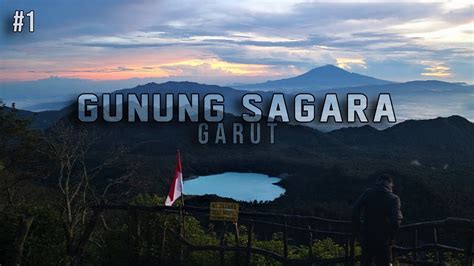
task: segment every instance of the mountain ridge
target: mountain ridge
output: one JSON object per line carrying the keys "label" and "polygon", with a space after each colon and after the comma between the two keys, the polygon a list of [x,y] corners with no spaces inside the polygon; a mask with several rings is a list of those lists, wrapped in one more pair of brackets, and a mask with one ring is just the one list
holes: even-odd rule
{"label": "mountain ridge", "polygon": [[275,90],[288,89],[292,90],[295,89],[315,89],[317,90],[351,86],[349,87],[357,86],[372,85],[391,84],[393,82],[351,72],[345,70],[330,64],[328,64],[323,66],[317,67],[297,76],[284,79],[275,80],[271,80],[261,83],[249,84],[236,86],[237,88],[248,89],[271,89]]}
{"label": "mountain ridge", "polygon": [[439,117],[431,119],[421,120],[412,119],[401,122],[383,130],[379,130],[369,125],[361,127],[348,127],[339,129],[325,133],[334,137],[347,145],[354,146],[366,146],[395,149],[433,149],[467,151],[474,145],[474,124],[464,117],[457,115],[453,115],[448,117]]}
{"label": "mountain ridge", "polygon": [[[111,93],[151,93],[156,92],[177,94],[178,93],[184,93],[188,94],[195,92],[203,94],[212,93],[219,93],[224,94],[226,102],[226,112],[237,114],[238,108],[241,108],[240,104],[241,98],[247,91],[216,85],[210,85],[202,84],[195,82],[170,81],[163,83],[159,83],[151,82],[146,84],[115,91]],[[54,119],[61,117],[60,113],[64,114],[75,104],[73,104],[57,111],[51,111],[37,112],[38,116],[42,119],[38,119],[34,122],[44,121],[40,123],[36,123],[36,127],[43,128],[48,127]],[[397,87],[401,87],[398,91],[405,91],[414,93],[415,89],[404,89],[403,84],[374,85],[365,87],[356,87],[361,89],[366,88],[363,93],[371,94],[373,92],[378,94],[383,87],[388,87],[390,91],[395,91]],[[435,84],[444,84],[449,91],[462,92],[470,92],[474,86],[470,85],[462,85],[438,81]],[[337,92],[341,93],[350,92],[355,92],[358,90],[351,87],[347,89],[336,89],[328,92]],[[266,91],[255,91],[261,94],[266,101],[270,99],[272,92]],[[432,91],[429,86],[423,86],[418,91]],[[444,94],[435,93],[440,95],[439,97],[446,98]],[[423,81],[424,83],[432,84],[432,81]],[[457,113],[464,116],[465,113]],[[447,114],[437,116],[449,116]],[[288,98],[292,95],[288,93]],[[472,120],[468,115],[468,119]],[[418,84],[422,81],[418,81]]]}

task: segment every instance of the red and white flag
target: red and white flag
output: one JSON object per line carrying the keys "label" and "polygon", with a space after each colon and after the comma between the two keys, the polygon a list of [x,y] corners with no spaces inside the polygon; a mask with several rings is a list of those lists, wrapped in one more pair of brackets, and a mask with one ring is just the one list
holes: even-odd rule
{"label": "red and white flag", "polygon": [[177,153],[177,162],[175,170],[175,174],[172,182],[170,188],[169,193],[166,199],[165,205],[168,206],[172,206],[172,205],[183,193],[183,180],[182,171],[181,160],[179,150]]}

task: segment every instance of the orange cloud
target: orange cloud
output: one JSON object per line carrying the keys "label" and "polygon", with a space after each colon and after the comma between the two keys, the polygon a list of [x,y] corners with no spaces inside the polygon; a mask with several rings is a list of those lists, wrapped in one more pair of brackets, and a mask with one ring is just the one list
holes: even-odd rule
{"label": "orange cloud", "polygon": [[430,66],[425,68],[425,72],[421,73],[422,76],[437,77],[442,78],[446,77],[450,77],[452,75],[450,72],[450,68],[446,66],[443,65],[443,63],[435,62],[421,62],[425,64],[430,64]]}
{"label": "orange cloud", "polygon": [[[135,62],[132,64],[124,64],[118,65],[114,62],[107,60],[106,65],[99,65],[95,64],[87,67],[75,67],[58,69],[58,66],[51,66],[51,69],[44,69],[48,66],[35,70],[22,70],[18,69],[5,72],[0,72],[0,79],[5,80],[14,75],[17,80],[25,80],[43,78],[53,76],[99,80],[114,80],[134,78],[163,78],[177,76],[185,76],[189,77],[198,76],[203,76],[203,77],[216,75],[227,76],[244,76],[253,77],[263,75],[273,75],[269,65],[232,63],[217,59],[173,59],[160,62],[155,65],[149,58],[140,62]],[[128,60],[119,60],[123,62]]]}
{"label": "orange cloud", "polygon": [[248,64],[232,63],[216,59],[209,59],[205,60],[197,59],[192,59],[174,63],[166,64],[161,65],[160,67],[174,67],[179,70],[180,66],[184,67],[196,67],[205,66],[213,70],[218,70],[225,73],[229,75],[235,75],[256,76],[264,74],[268,74],[269,65],[252,64]]}
{"label": "orange cloud", "polygon": [[366,63],[363,59],[357,58],[336,58],[336,62],[338,66],[339,67],[347,70],[351,69],[351,65],[357,65],[364,68],[367,68]]}

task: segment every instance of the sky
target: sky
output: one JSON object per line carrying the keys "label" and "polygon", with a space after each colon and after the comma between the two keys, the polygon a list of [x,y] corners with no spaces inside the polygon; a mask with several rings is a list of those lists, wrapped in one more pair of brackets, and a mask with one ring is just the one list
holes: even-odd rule
{"label": "sky", "polygon": [[[103,0],[99,1],[45,0],[0,0],[0,45],[0,82],[24,81],[56,77],[98,80],[117,80],[135,78],[156,78],[162,80],[189,80],[217,84],[250,83],[298,75],[315,67],[327,64],[333,64],[350,71],[394,81],[422,80],[433,79],[474,83],[474,10],[471,1],[416,2],[412,1],[364,1],[253,1],[249,0],[229,1],[195,1]],[[22,33],[12,33],[14,10],[34,11],[35,32],[29,34],[26,23]]]}

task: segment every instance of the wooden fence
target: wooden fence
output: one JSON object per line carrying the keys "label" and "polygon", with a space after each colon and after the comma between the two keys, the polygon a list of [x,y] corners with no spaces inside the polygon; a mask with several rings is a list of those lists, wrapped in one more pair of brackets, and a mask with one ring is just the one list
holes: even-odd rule
{"label": "wooden fence", "polygon": [[[283,265],[354,265],[360,258],[356,253],[356,243],[351,231],[351,222],[347,221],[326,219],[312,216],[292,215],[273,213],[251,212],[240,211],[238,223],[229,223],[222,227],[219,238],[219,245],[197,245],[186,237],[185,226],[183,217],[188,216],[204,219],[209,219],[209,208],[187,206],[179,207],[130,205],[102,205],[94,207],[94,212],[99,213],[113,211],[124,211],[128,213],[129,265],[137,265],[141,259],[136,247],[140,245],[141,230],[140,225],[140,217],[142,213],[153,213],[172,214],[180,217],[177,229],[173,229],[165,224],[156,225],[162,229],[160,264],[167,266],[164,249],[166,243],[172,239],[179,242],[181,246],[181,253],[177,259],[179,264],[184,263],[183,248],[189,252],[210,251],[219,253],[219,265],[252,265],[252,257],[258,255],[279,262]],[[399,235],[405,235],[403,243],[409,238],[407,234],[411,235],[413,240],[408,246],[398,242],[392,249],[394,265],[399,264],[422,265],[435,265],[439,262],[443,262],[448,252],[464,265],[472,265],[473,250],[474,221],[460,218],[450,218],[443,220],[401,225]],[[273,228],[273,230],[282,234],[283,252],[279,253],[254,246],[252,234],[256,227],[265,228]],[[337,257],[329,259],[321,259],[313,250],[314,240],[329,238],[339,245],[343,247],[343,254]],[[307,259],[289,257],[290,242],[295,240],[290,236],[298,236],[298,245],[307,245],[308,253]],[[439,242],[439,229],[448,234],[455,232],[464,240],[455,241],[456,246],[450,246]],[[246,241],[244,245],[239,232],[239,226],[245,226],[247,230]],[[225,233],[233,233],[235,237],[235,245],[229,245],[225,238]],[[226,256],[224,255],[229,252],[236,253],[234,261],[226,261]],[[427,235],[427,230],[431,230],[431,240],[421,239]],[[427,252],[435,256],[428,261],[425,259]],[[228,224],[232,224],[232,231],[228,231]]]}

